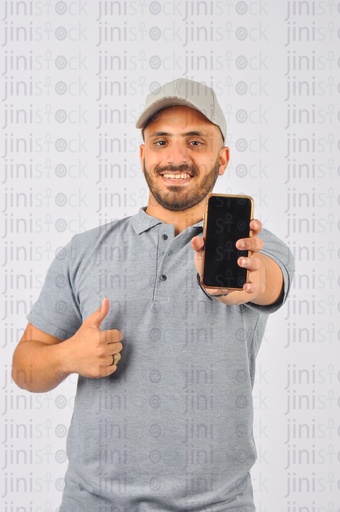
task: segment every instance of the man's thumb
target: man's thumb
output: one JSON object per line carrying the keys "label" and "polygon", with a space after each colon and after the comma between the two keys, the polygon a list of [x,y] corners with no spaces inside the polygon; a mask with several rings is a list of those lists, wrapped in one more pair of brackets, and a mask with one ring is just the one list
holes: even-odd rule
{"label": "man's thumb", "polygon": [[105,297],[102,301],[101,305],[98,309],[97,311],[96,311],[85,320],[86,324],[90,326],[99,328],[101,323],[109,312],[110,306],[109,299]]}

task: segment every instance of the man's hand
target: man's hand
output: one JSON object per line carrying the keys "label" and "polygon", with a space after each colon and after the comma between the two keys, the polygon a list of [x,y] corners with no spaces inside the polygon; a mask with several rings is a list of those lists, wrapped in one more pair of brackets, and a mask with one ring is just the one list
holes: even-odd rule
{"label": "man's hand", "polygon": [[71,373],[77,373],[85,377],[94,378],[106,377],[116,371],[118,365],[114,364],[114,354],[117,363],[120,358],[122,334],[119,330],[100,331],[100,326],[109,311],[109,301],[106,297],[102,302],[101,307],[86,319],[75,335],[64,341],[46,333],[29,323],[13,355],[12,377],[19,387],[34,392],[45,392],[54,389]]}
{"label": "man's hand", "polygon": [[104,298],[99,309],[87,318],[74,336],[64,342],[67,346],[66,355],[66,368],[69,373],[77,373],[85,377],[92,378],[99,378],[108,376],[116,371],[117,365],[112,363],[116,354],[117,363],[120,359],[120,353],[123,347],[121,341],[123,337],[122,333],[117,329],[102,331],[100,329],[101,323],[105,318],[109,311],[110,306],[108,298]]}
{"label": "man's hand", "polygon": [[[256,236],[262,230],[262,225],[260,221],[256,220],[251,220],[250,225],[253,235],[252,237],[238,240],[235,246],[240,250],[250,251],[250,257],[239,257],[238,262],[239,266],[249,270],[249,282],[245,283],[242,290],[238,291],[228,291],[228,289],[218,288],[205,290],[211,295],[229,294],[227,296],[217,297],[216,299],[225,304],[234,305],[250,302],[261,305],[268,305],[277,301],[282,293],[282,288],[283,280],[281,271],[278,265],[268,257],[259,253],[264,244],[262,240]],[[204,242],[203,238],[197,236],[192,239],[192,246],[195,251],[195,264],[198,274],[202,275],[202,255],[204,248]]]}

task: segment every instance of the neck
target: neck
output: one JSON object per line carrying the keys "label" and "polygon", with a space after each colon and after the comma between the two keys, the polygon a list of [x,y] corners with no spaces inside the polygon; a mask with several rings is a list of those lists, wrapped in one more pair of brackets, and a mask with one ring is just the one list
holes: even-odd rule
{"label": "neck", "polygon": [[155,205],[153,198],[149,199],[148,205],[146,209],[146,213],[151,216],[157,218],[163,222],[169,224],[173,224],[175,228],[175,235],[177,235],[183,231],[187,228],[199,222],[203,219],[203,216],[205,208],[206,200],[193,207],[183,211],[172,211],[162,207],[157,202]]}

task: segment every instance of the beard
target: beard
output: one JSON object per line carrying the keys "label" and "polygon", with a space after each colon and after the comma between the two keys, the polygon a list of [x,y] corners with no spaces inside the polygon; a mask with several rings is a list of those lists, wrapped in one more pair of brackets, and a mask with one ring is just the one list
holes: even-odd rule
{"label": "beard", "polygon": [[[165,166],[156,166],[152,174],[147,170],[144,159],[143,166],[143,170],[145,178],[151,193],[159,205],[168,210],[173,211],[183,211],[193,207],[200,203],[212,191],[217,179],[220,166],[219,157],[218,156],[212,169],[199,182],[200,170],[194,165],[182,164],[178,166],[171,165]],[[190,187],[177,186],[175,185],[167,186],[168,190],[164,190],[165,187],[158,187],[154,177],[167,171],[172,172],[188,172],[191,176],[197,180],[195,188],[190,190],[185,190]]]}

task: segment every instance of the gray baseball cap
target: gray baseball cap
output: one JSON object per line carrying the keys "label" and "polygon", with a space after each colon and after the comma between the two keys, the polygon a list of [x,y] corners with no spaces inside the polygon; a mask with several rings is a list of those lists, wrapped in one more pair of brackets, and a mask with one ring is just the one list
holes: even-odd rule
{"label": "gray baseball cap", "polygon": [[213,89],[200,82],[189,80],[190,79],[179,78],[162,86],[147,96],[145,107],[136,123],[137,129],[144,129],[151,117],[161,110],[171,106],[180,105],[186,106],[195,109],[201,113],[212,123],[219,127],[225,142],[227,131],[226,120]]}

